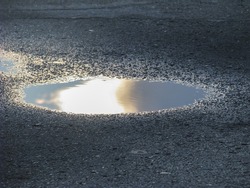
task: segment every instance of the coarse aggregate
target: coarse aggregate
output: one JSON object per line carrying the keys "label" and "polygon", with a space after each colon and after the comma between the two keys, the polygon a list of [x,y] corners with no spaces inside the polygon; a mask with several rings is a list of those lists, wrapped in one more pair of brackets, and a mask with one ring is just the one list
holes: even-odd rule
{"label": "coarse aggregate", "polygon": [[[162,0],[155,3],[141,5],[136,1],[126,4],[110,2],[109,11],[119,8],[117,12],[107,13],[107,5],[98,5],[98,15],[96,15],[92,4],[84,5],[77,10],[69,6],[66,12],[60,7],[59,13],[47,6],[42,10],[30,12],[25,8],[21,10],[4,11],[0,13],[0,58],[8,59],[14,62],[14,72],[0,72],[0,159],[1,187],[249,187],[250,183],[250,74],[250,25],[248,5],[237,5],[238,10],[230,16],[230,7],[236,6],[229,3],[227,16],[218,10],[210,7],[216,7],[216,3],[205,5],[199,5],[189,0],[192,6],[184,5],[192,10],[200,6],[205,10],[216,11],[204,15],[199,12],[187,14],[186,9],[165,14],[161,7],[166,4]],[[122,78],[172,81],[204,89],[207,94],[205,98],[196,102],[192,105],[174,109],[169,109],[151,112],[128,114],[98,115],[74,114],[52,111],[23,103],[23,88],[31,84],[62,82],[78,79],[87,76],[101,76]],[[173,4],[169,7],[178,8],[178,4]]]}

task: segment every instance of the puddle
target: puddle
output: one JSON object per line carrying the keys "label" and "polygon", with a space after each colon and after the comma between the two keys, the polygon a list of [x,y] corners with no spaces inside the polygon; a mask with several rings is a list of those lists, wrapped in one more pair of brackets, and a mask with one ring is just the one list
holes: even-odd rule
{"label": "puddle", "polygon": [[13,61],[3,58],[0,58],[0,72],[2,72],[6,73],[12,71],[12,70],[14,66],[14,65]]}
{"label": "puddle", "polygon": [[154,111],[171,108],[179,107],[191,104],[205,96],[205,92],[203,90],[178,84],[172,82],[168,82],[137,80],[113,79],[102,77],[96,78],[89,78],[85,80],[79,80],[67,83],[63,83],[43,85],[36,85],[28,87],[24,89],[25,96],[24,101],[35,105],[48,108],[53,110],[57,110],[67,112],[87,114],[106,114],[127,113],[131,113],[149,111]]}

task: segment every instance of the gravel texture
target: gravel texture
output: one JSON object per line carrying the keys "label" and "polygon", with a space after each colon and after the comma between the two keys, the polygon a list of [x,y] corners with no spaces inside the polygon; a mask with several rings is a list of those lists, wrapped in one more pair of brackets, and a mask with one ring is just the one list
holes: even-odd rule
{"label": "gravel texture", "polygon": [[[129,1],[128,3],[115,1],[94,1],[95,3],[76,4],[65,1],[65,7],[61,7],[57,4],[48,5],[48,0],[36,7],[27,5],[9,4],[3,0],[0,16],[0,57],[11,60],[15,63],[14,71],[6,73],[0,71],[0,157],[1,187],[249,187],[250,183],[250,91],[250,35],[249,4],[244,1],[233,1],[229,3],[200,1],[198,3],[191,0],[177,3],[170,1]],[[101,75],[111,77],[156,80],[169,80],[202,88],[207,91],[207,96],[193,105],[181,108],[134,114],[100,115],[79,115],[55,112],[24,104],[22,89],[29,84],[63,82],[87,76],[98,76]]]}

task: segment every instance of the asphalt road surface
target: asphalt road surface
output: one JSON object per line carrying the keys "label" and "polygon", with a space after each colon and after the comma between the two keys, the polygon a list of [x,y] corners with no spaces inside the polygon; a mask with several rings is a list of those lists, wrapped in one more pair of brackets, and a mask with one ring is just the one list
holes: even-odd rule
{"label": "asphalt road surface", "polygon": [[[1,187],[156,187],[250,187],[250,182],[250,27],[250,4],[245,1],[196,1],[192,0],[184,1],[132,1],[100,0],[88,1],[34,1],[11,1],[1,0],[0,5],[0,58],[11,59],[15,65],[15,71],[0,73],[0,159]],[[96,115],[72,114],[51,111],[22,103],[23,97],[22,89],[29,84],[60,82],[75,78],[99,75],[111,77],[156,80],[169,80],[202,88],[208,93],[206,97],[192,105],[180,108],[133,114]]]}

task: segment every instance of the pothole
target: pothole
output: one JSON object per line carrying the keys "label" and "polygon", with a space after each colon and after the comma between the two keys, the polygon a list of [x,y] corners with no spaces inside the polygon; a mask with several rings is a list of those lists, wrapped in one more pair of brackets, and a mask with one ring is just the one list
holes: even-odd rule
{"label": "pothole", "polygon": [[24,89],[24,95],[25,93],[24,101],[27,103],[46,108],[59,111],[80,114],[107,114],[130,113],[134,113],[150,111],[155,111],[172,108],[180,107],[192,104],[197,100],[202,99],[206,94],[204,90],[179,84],[172,82],[153,81],[145,80],[134,80],[99,77],[95,77],[64,83],[58,83],[39,85],[31,85]]}

